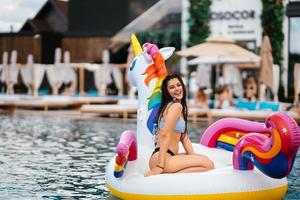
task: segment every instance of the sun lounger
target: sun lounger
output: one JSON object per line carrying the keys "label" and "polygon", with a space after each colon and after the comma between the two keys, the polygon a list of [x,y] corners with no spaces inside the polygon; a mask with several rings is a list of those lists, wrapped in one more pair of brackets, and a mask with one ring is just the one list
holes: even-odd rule
{"label": "sun lounger", "polygon": [[[238,110],[234,108],[230,109],[212,109],[210,110],[212,118],[216,118],[216,119],[220,118],[224,118],[229,117],[245,119],[252,120],[259,120],[264,121],[273,111],[269,109],[267,110]],[[300,122],[300,117],[296,112],[292,111],[289,111],[285,113],[287,113],[297,121]]]}
{"label": "sun lounger", "polygon": [[259,110],[266,110],[279,111],[280,107],[280,103],[276,102],[257,101],[252,101],[238,100],[236,102],[236,108],[240,110],[252,110],[250,111]]}
{"label": "sun lounger", "polygon": [[117,104],[118,102],[119,101],[115,98],[111,97],[99,97],[95,96],[89,97],[80,96],[76,97],[72,97],[72,100],[79,104]]}
{"label": "sun lounger", "polygon": [[16,108],[37,109],[42,109],[46,110],[50,109],[73,108],[78,108],[84,104],[115,104],[119,101],[115,98],[109,97],[83,97],[77,96],[79,97],[70,96],[48,95],[42,96],[20,95],[0,95],[0,108],[12,111]]}
{"label": "sun lounger", "polygon": [[210,110],[208,109],[199,108],[194,106],[189,106],[188,110],[189,116],[193,122],[196,122],[199,117],[207,117],[210,122],[211,119]]}
{"label": "sun lounger", "polygon": [[127,119],[130,113],[131,114],[136,114],[137,112],[137,105],[129,105],[121,104],[123,105],[118,104],[114,104],[112,105],[84,105],[80,108],[81,114],[86,113],[93,113],[109,115],[112,114],[117,114],[122,115],[124,119]]}
{"label": "sun lounger", "polygon": [[21,96],[20,99],[14,102],[15,106],[21,108],[41,109],[43,109],[46,111],[49,109],[58,109],[76,106],[78,106],[76,102],[73,101],[71,97],[65,96],[54,96],[48,95],[50,96],[40,96],[36,97],[32,96]]}
{"label": "sun lounger", "polygon": [[246,109],[247,110],[256,110],[257,104],[257,102],[256,101],[252,102],[239,100],[238,102],[237,100],[236,107],[237,109],[242,110]]}
{"label": "sun lounger", "polygon": [[280,105],[278,102],[259,102],[258,109],[259,110],[264,110],[269,109],[273,111],[279,111]]}
{"label": "sun lounger", "polygon": [[137,100],[125,99],[119,99],[118,102],[118,104],[113,104],[107,105],[109,104],[99,105],[84,105],[80,107],[81,114],[86,113],[96,113],[102,115],[108,115],[115,114],[122,115],[124,119],[127,119],[130,113],[131,114],[136,114],[137,112],[137,107],[138,103]]}

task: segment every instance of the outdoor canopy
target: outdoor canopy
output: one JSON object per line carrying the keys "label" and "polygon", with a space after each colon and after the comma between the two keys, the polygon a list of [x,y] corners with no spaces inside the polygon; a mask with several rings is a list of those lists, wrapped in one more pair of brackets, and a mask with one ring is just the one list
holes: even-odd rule
{"label": "outdoor canopy", "polygon": [[226,63],[235,64],[248,63],[252,63],[257,65],[252,65],[259,67],[259,59],[250,58],[246,57],[241,57],[223,56],[200,56],[198,57],[193,59],[189,61],[188,60],[188,65],[208,64],[215,64]]}
{"label": "outdoor canopy", "polygon": [[177,52],[178,55],[186,57],[199,57],[190,61],[189,64],[198,64],[207,62],[208,63],[213,63],[217,64],[224,63],[258,63],[252,66],[260,67],[259,66],[260,57],[254,53],[239,46],[235,44],[235,41],[231,39],[221,36],[209,38],[205,42],[183,50]]}
{"label": "outdoor canopy", "polygon": [[266,84],[266,85],[272,89],[273,89],[273,63],[272,48],[270,42],[270,40],[268,36],[264,36],[261,48],[260,51],[261,61],[260,78],[259,76],[260,83]]}

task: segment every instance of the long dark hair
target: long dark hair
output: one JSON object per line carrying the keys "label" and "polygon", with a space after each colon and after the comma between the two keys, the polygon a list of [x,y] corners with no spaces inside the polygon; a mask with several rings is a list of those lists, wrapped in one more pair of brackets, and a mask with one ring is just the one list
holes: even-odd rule
{"label": "long dark hair", "polygon": [[173,97],[169,94],[167,87],[168,86],[168,82],[172,79],[178,79],[182,86],[183,90],[183,97],[180,102],[183,108],[182,110],[182,114],[185,121],[185,134],[187,131],[187,122],[188,112],[186,100],[186,89],[183,81],[179,74],[171,74],[169,75],[167,75],[163,81],[161,87],[162,95],[161,104],[159,109],[157,115],[156,123],[158,124],[161,119],[166,108],[169,103],[173,101]]}

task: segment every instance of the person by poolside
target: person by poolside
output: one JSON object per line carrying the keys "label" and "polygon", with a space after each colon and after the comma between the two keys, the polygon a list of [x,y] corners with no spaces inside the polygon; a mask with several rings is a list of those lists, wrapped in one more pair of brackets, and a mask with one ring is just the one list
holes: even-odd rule
{"label": "person by poolside", "polygon": [[217,91],[218,95],[218,99],[216,108],[221,109],[226,109],[231,107],[234,106],[233,97],[231,89],[228,85],[225,84],[220,86]]}
{"label": "person by poolside", "polygon": [[256,101],[257,91],[257,85],[255,80],[253,76],[249,76],[251,77],[248,77],[246,84],[246,88],[245,93],[246,99],[249,101]]}
{"label": "person by poolside", "polygon": [[209,104],[209,97],[206,93],[206,88],[200,87],[199,87],[197,92],[194,97],[194,102],[197,107],[205,109],[209,109],[208,102]]}
{"label": "person by poolside", "polygon": [[[173,74],[174,75],[169,75],[163,80],[161,88],[162,92],[162,101],[157,116],[157,123],[155,148],[149,161],[149,166],[150,170],[144,176],[149,176],[164,173],[172,173],[195,172],[202,172],[214,169],[214,163],[206,156],[195,153],[187,133],[187,118],[188,114],[186,100],[186,91],[184,83],[180,76]],[[179,145],[180,141],[185,149],[185,153],[179,153]]]}
{"label": "person by poolside", "polygon": [[205,87],[199,87],[198,90],[193,99],[194,99],[194,106],[203,110],[206,112],[207,119],[209,124],[213,123],[212,122],[212,117],[209,106],[209,101],[211,90],[212,89],[208,89]]}

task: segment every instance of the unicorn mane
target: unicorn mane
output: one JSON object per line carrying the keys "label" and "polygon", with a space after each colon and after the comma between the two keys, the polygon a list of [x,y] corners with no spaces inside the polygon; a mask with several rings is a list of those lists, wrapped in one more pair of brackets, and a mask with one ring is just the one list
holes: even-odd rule
{"label": "unicorn mane", "polygon": [[148,111],[152,110],[147,121],[147,127],[152,134],[154,134],[153,132],[154,128],[154,124],[161,102],[161,96],[162,98],[161,89],[161,85],[163,80],[166,76],[167,75],[167,71],[164,59],[158,48],[155,44],[153,44],[147,43],[142,46],[147,49],[147,53],[152,56],[153,62],[153,63],[147,67],[143,75],[147,75],[144,81],[147,86],[149,86],[150,81],[156,78],[156,81],[154,87],[150,92],[150,97],[147,98],[148,102]]}

